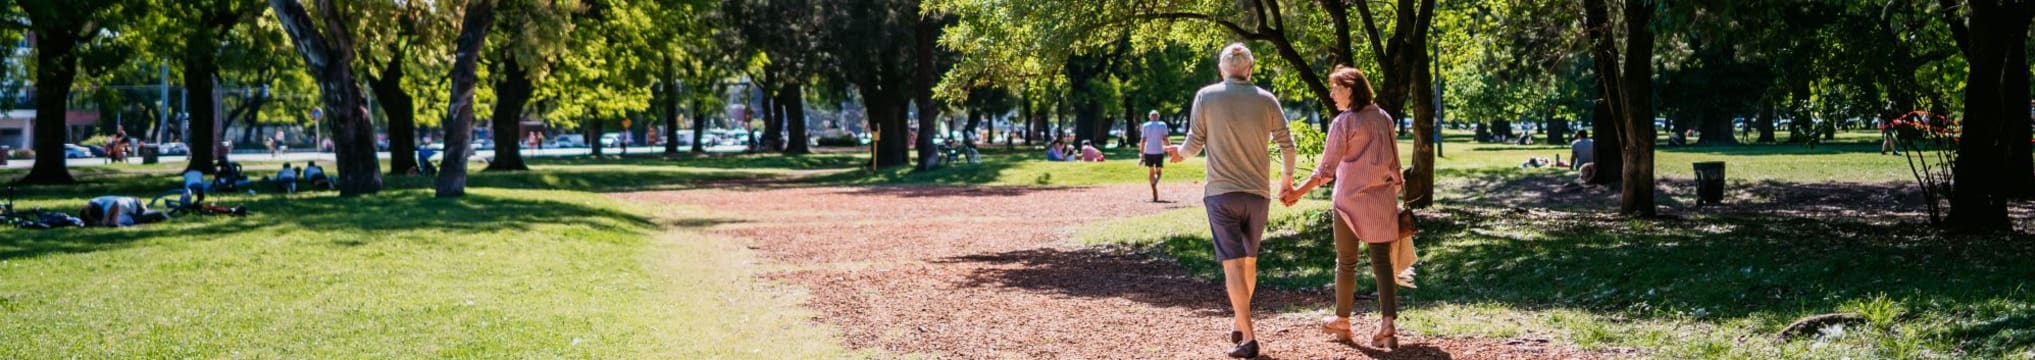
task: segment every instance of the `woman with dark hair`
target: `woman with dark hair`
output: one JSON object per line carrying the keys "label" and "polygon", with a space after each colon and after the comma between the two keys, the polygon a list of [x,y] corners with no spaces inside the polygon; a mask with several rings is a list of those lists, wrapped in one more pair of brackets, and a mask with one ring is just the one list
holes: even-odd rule
{"label": "woman with dark hair", "polygon": [[1324,144],[1324,152],[1313,175],[1302,185],[1281,195],[1281,200],[1289,206],[1310,190],[1331,180],[1335,182],[1332,199],[1333,211],[1334,243],[1337,255],[1335,270],[1336,315],[1323,320],[1323,329],[1345,341],[1353,337],[1349,318],[1354,302],[1356,267],[1360,259],[1359,243],[1368,243],[1372,272],[1376,279],[1381,320],[1371,342],[1374,347],[1391,349],[1398,346],[1394,324],[1396,317],[1396,276],[1407,264],[1394,264],[1395,243],[1402,238],[1397,195],[1404,181],[1395,142],[1393,117],[1378,107],[1368,81],[1360,71],[1340,65],[1329,76],[1334,101],[1341,112],[1332,122]]}

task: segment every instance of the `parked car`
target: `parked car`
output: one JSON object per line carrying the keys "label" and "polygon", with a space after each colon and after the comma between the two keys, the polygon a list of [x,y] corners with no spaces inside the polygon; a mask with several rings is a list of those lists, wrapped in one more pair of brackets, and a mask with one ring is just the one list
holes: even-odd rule
{"label": "parked car", "polygon": [[606,133],[600,136],[599,142],[602,147],[614,147],[620,140],[620,133]]}
{"label": "parked car", "polygon": [[190,150],[187,144],[177,142],[172,142],[159,145],[159,155],[189,155]]}
{"label": "parked car", "polygon": [[91,150],[83,146],[72,144],[65,144],[65,158],[89,158],[93,157]]}
{"label": "parked car", "polygon": [[549,147],[556,148],[576,148],[587,147],[583,140],[584,136],[579,134],[561,134],[551,138]]}

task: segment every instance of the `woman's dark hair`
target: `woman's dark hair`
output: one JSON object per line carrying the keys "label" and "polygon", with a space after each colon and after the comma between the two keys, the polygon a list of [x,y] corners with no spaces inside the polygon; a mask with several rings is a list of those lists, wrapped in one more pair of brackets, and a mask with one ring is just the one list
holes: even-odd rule
{"label": "woman's dark hair", "polygon": [[1358,108],[1374,103],[1374,93],[1366,77],[1360,70],[1344,65],[1337,65],[1329,76],[1330,84],[1351,90],[1351,107]]}

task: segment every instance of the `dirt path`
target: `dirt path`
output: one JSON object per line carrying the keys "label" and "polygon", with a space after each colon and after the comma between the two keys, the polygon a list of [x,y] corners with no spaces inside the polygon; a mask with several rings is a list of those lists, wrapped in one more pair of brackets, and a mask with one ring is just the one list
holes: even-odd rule
{"label": "dirt path", "polygon": [[[1171,203],[1151,203],[1143,186],[1130,185],[1084,188],[869,187],[744,188],[629,194],[635,200],[697,204],[736,218],[714,226],[714,233],[748,239],[756,251],[784,268],[770,277],[804,287],[813,294],[806,306],[825,314],[818,321],[842,329],[848,346],[897,354],[921,353],[947,358],[1218,358],[1227,350],[1228,310],[1219,284],[1191,279],[1176,265],[1141,254],[1130,254],[1074,245],[1062,240],[1070,226],[1103,219],[1137,216],[1199,205],[1200,186],[1177,183],[1161,188]],[[1602,357],[1563,346],[1528,340],[1434,338],[1405,334],[1400,351],[1384,352],[1333,341],[1315,330],[1313,319],[1296,314],[1260,313],[1258,318],[1266,359],[1386,358],[1391,359],[1557,359]],[[1265,289],[1257,296],[1256,310],[1317,309],[1330,305],[1325,295]]]}

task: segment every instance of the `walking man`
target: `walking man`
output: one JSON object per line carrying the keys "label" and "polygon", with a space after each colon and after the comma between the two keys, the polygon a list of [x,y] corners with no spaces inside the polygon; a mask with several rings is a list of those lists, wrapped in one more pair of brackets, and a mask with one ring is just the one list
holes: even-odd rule
{"label": "walking man", "polygon": [[1280,148],[1282,163],[1281,193],[1292,189],[1296,150],[1279,102],[1272,94],[1250,82],[1254,58],[1242,43],[1234,43],[1225,47],[1218,55],[1222,82],[1199,89],[1192,106],[1185,145],[1165,147],[1173,162],[1184,162],[1184,156],[1206,152],[1207,162],[1204,203],[1211,228],[1215,251],[1223,269],[1225,288],[1234,316],[1230,339],[1237,344],[1227,355],[1239,358],[1254,358],[1260,353],[1250,314],[1250,302],[1254,293],[1259,245],[1266,225],[1270,201],[1268,141],[1276,141]]}
{"label": "walking man", "polygon": [[1152,202],[1160,202],[1156,187],[1161,178],[1166,154],[1166,147],[1170,146],[1168,138],[1170,129],[1164,122],[1159,121],[1160,115],[1157,110],[1152,110],[1148,115],[1148,121],[1140,125],[1140,130],[1142,153],[1139,164],[1148,168],[1148,178],[1152,193]]}

